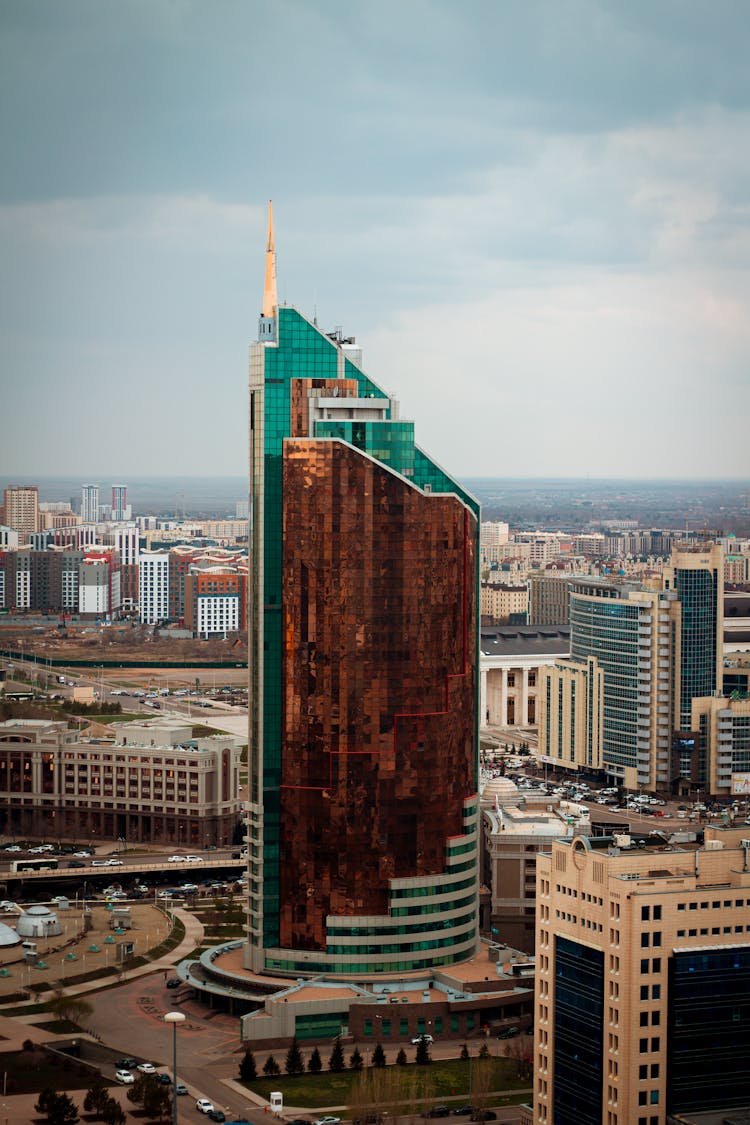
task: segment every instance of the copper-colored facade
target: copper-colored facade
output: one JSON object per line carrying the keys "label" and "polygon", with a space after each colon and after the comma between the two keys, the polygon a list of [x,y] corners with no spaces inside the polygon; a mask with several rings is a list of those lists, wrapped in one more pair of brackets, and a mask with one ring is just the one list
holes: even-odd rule
{"label": "copper-colored facade", "polygon": [[249,850],[247,967],[297,975],[390,973],[429,969],[472,957],[478,942],[477,656],[478,503],[414,443],[414,423],[400,418],[398,404],[365,374],[353,340],[325,334],[288,305],[259,321],[259,342],[251,348],[249,428],[251,499],[248,606],[250,731],[247,824]]}
{"label": "copper-colored facade", "polygon": [[462,804],[475,791],[476,605],[476,520],[466,506],[453,495],[427,495],[356,449],[337,441],[294,440],[284,444],[283,595],[284,614],[281,887],[280,934],[282,947],[325,950],[328,915],[387,915],[390,878],[439,875],[445,870],[446,840],[464,832]]}

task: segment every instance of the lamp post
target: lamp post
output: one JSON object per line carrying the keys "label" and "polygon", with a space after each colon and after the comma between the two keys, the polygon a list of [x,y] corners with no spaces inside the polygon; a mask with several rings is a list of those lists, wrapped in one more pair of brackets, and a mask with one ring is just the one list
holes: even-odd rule
{"label": "lamp post", "polygon": [[176,1034],[177,1024],[183,1022],[186,1018],[185,1014],[181,1012],[172,1011],[165,1014],[164,1021],[172,1024],[173,1032],[173,1080],[172,1093],[173,1125],[177,1125],[177,1097],[176,1093],[177,1077],[177,1041]]}

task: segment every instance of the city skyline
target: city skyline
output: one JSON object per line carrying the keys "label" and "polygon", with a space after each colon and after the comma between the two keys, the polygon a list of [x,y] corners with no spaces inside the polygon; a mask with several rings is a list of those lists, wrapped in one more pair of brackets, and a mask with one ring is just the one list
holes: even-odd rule
{"label": "city skyline", "polygon": [[405,418],[420,418],[420,442],[461,476],[728,478],[742,475],[750,390],[745,375],[750,337],[743,313],[750,287],[746,228],[750,83],[744,66],[750,22],[741,3],[617,7],[603,2],[533,3],[517,8],[478,2],[459,12],[442,1],[373,11],[362,5],[144,5],[117,9],[76,0],[58,10],[32,0],[21,8],[2,4],[5,163],[0,184],[0,272],[6,417],[22,421],[4,441],[6,467],[20,479],[64,470],[86,480],[195,470],[198,447],[208,475],[243,474],[247,354],[262,296],[254,264],[264,240],[266,198],[274,196],[279,247],[279,296],[363,344],[365,371],[389,371]]}

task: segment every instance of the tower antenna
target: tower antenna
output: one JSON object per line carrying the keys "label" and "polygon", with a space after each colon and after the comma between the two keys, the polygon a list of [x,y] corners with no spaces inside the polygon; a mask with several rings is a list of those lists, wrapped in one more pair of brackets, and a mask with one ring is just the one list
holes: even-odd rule
{"label": "tower antenna", "polygon": [[278,302],[277,291],[276,258],[274,240],[273,213],[272,200],[269,200],[268,209],[268,232],[265,265],[265,272],[262,317],[269,318],[274,316]]}

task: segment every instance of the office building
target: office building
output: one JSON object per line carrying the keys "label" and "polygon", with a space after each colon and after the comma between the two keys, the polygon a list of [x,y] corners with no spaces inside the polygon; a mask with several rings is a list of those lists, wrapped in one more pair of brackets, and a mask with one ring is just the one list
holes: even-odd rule
{"label": "office building", "polygon": [[[600,726],[603,767],[613,780],[630,790],[668,788],[670,781],[670,752],[673,723],[674,689],[674,639],[679,620],[679,604],[675,594],[618,579],[582,579],[572,582],[570,600],[571,660],[584,665],[592,656],[603,673]],[[550,722],[556,721],[556,710],[548,711]],[[597,700],[589,700],[586,707],[592,711]],[[557,682],[549,690],[557,690]]]}
{"label": "office building", "polygon": [[675,729],[690,730],[692,700],[698,697],[708,696],[721,689],[723,665],[722,643],[724,571],[723,551],[720,545],[701,545],[691,548],[683,548],[674,551],[663,577],[664,589],[676,591],[680,604],[679,630],[675,638],[675,658],[677,663],[675,679]]}
{"label": "office building", "polygon": [[568,769],[585,772],[602,770],[604,764],[602,731],[604,707],[604,673],[595,657],[590,656],[584,661],[561,660],[540,669],[538,693],[538,712],[539,732],[538,755],[541,762],[556,769]]}
{"label": "office building", "polygon": [[80,508],[81,520],[84,523],[97,523],[99,519],[99,488],[98,484],[83,484],[81,491],[81,510]]}
{"label": "office building", "polygon": [[4,490],[4,514],[3,521],[4,525],[16,531],[19,537],[19,543],[23,545],[28,541],[28,537],[39,530],[39,509],[38,490],[37,486],[13,486]]}
{"label": "office building", "polygon": [[248,815],[249,871],[247,969],[273,969],[293,975],[342,974],[362,976],[427,969],[471,958],[477,948],[478,837],[477,718],[478,504],[414,443],[414,423],[399,418],[398,404],[365,374],[356,342],[338,332],[327,335],[294,308],[277,304],[271,222],[259,339],[250,352],[250,520],[249,643],[250,767]]}
{"label": "office building", "polygon": [[223,734],[194,739],[191,725],[179,721],[149,720],[143,722],[112,724],[112,738],[83,739],[64,723],[45,720],[12,720],[0,723],[0,831],[11,835],[52,839],[111,840],[122,836],[131,842],[184,844],[192,848],[231,843],[240,817],[239,778],[241,747],[239,740]]}
{"label": "office building", "polygon": [[747,831],[705,828],[705,842],[670,840],[658,832],[637,842],[629,837],[557,839],[546,854],[537,855],[536,1009],[533,1123],[540,1125],[663,1125],[673,1121],[695,1121],[694,1114],[714,1112],[714,1120],[743,1120],[735,1111],[748,1105],[746,1028],[750,1015],[750,841],[744,838]]}
{"label": "office building", "polygon": [[[717,779],[717,762],[709,760],[709,748],[693,725],[693,701],[721,693],[723,666],[723,551],[719,545],[702,545],[673,552],[669,565],[649,582],[636,582],[621,578],[571,578],[570,583],[570,658],[543,672],[540,714],[540,749],[557,760],[556,764],[578,768],[597,759],[592,734],[599,729],[601,765],[613,780],[627,788],[685,792],[685,785],[700,777],[701,785]],[[598,676],[593,678],[585,666],[593,659]],[[583,704],[584,723],[574,717]],[[604,674],[599,688],[598,672]]]}

